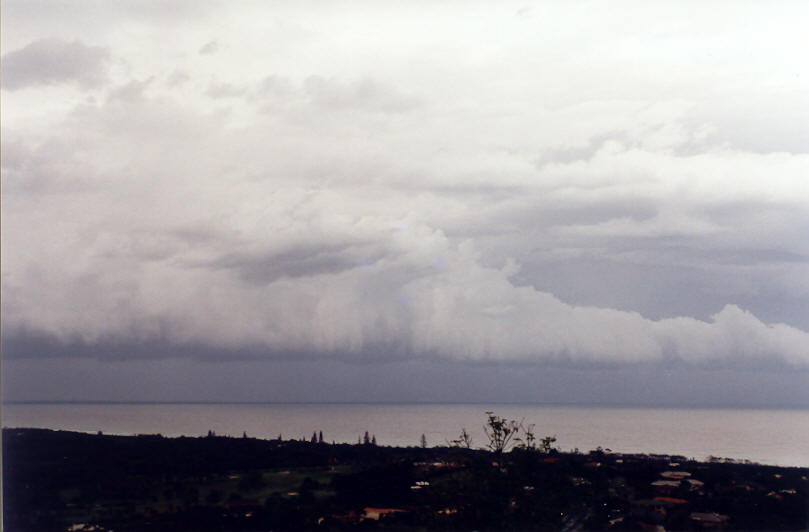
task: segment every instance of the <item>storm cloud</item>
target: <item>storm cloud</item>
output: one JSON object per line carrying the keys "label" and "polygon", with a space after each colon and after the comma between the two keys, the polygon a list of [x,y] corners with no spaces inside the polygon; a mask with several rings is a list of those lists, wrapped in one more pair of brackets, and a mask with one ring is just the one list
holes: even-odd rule
{"label": "storm cloud", "polygon": [[[203,360],[327,360],[369,364],[407,361],[527,364],[533,367],[642,367],[673,365],[692,368],[809,368],[809,202],[807,126],[808,88],[800,76],[806,39],[793,7],[707,5],[699,16],[672,4],[659,13],[635,2],[623,6],[637,20],[629,26],[616,11],[547,5],[526,12],[515,5],[381,6],[363,2],[324,6],[207,6],[159,43],[151,19],[124,17],[111,6],[99,15],[107,21],[83,35],[42,23],[25,10],[10,10],[21,30],[4,32],[3,81],[2,297],[4,358],[96,358],[109,361],[180,357]],[[92,97],[67,85],[95,88]]]}

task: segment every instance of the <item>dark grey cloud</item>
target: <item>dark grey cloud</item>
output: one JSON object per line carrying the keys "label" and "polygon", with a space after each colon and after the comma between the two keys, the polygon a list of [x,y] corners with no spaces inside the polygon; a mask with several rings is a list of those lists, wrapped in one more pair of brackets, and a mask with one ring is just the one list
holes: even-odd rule
{"label": "dark grey cloud", "polygon": [[706,134],[705,143],[761,153],[781,152],[796,153],[809,153],[809,99],[803,91],[783,90],[779,96],[773,99],[759,95],[734,96],[713,103],[709,106],[703,103],[689,112],[687,120],[693,122],[700,121],[704,123],[708,121],[714,125]]}
{"label": "dark grey cloud", "polygon": [[4,361],[3,396],[4,401],[46,400],[55,401],[194,401],[317,402],[431,402],[585,404],[616,405],[724,407],[807,407],[806,374],[773,370],[745,370],[644,367],[601,369],[496,365],[470,365],[465,363],[412,360],[370,365],[338,361],[240,360],[226,364],[179,358],[152,360],[132,360],[110,363],[90,358],[74,359],[15,359]]}
{"label": "dark grey cloud", "polygon": [[151,77],[144,80],[131,80],[119,86],[114,87],[110,92],[109,97],[109,101],[119,101],[131,103],[143,101],[145,92],[153,82],[155,78]]}
{"label": "dark grey cloud", "polygon": [[680,254],[701,259],[706,263],[717,264],[752,265],[776,263],[809,263],[809,256],[781,249],[765,248],[698,249],[670,248],[662,251],[674,254]]}
{"label": "dark grey cloud", "polygon": [[395,88],[369,78],[349,83],[345,83],[340,81],[319,76],[311,76],[304,81],[303,89],[313,103],[321,107],[333,110],[340,110],[363,109],[381,112],[396,113],[408,111],[422,104],[418,98],[403,93]]}
{"label": "dark grey cloud", "polygon": [[228,83],[217,83],[215,82],[210,84],[206,92],[206,95],[214,99],[229,98],[237,98],[243,96],[247,91],[247,87],[243,86],[240,86]]}
{"label": "dark grey cloud", "polygon": [[801,292],[790,292],[787,287],[779,288],[751,274],[748,267],[729,277],[726,267],[708,268],[691,260],[689,264],[683,264],[683,255],[670,256],[670,261],[661,253],[657,261],[619,261],[604,255],[548,257],[538,253],[522,259],[520,272],[514,277],[515,284],[533,286],[540,290],[551,291],[570,304],[635,310],[653,320],[688,315],[706,321],[729,301],[750,310],[766,323],[782,322],[803,330],[809,329],[809,320],[805,312],[805,295]]}
{"label": "dark grey cloud", "polygon": [[18,137],[9,139],[6,135],[1,147],[2,153],[2,160],[0,163],[4,171],[9,171],[18,170],[22,168],[29,156],[28,150],[24,142]]}
{"label": "dark grey cloud", "polygon": [[89,0],[81,0],[67,4],[51,0],[11,0],[4,3],[4,18],[18,25],[23,30],[33,26],[47,28],[58,34],[60,29],[80,33],[114,32],[122,23],[133,22],[159,27],[163,30],[177,29],[179,25],[209,21],[222,12],[216,8],[222,4],[217,0],[200,0],[193,5],[179,4],[167,4],[158,0],[124,0],[117,2],[113,9],[100,9],[99,4]]}
{"label": "dark grey cloud", "polygon": [[268,75],[256,84],[256,93],[261,96],[273,97],[279,95],[287,95],[293,91],[293,87],[291,81],[285,77],[277,75]]}
{"label": "dark grey cloud", "polygon": [[198,52],[201,55],[208,55],[215,54],[219,50],[220,44],[215,40],[213,40],[208,42],[201,47]]}
{"label": "dark grey cloud", "polygon": [[649,220],[659,213],[660,205],[651,199],[640,196],[636,197],[607,198],[599,199],[582,195],[582,197],[569,200],[550,198],[544,199],[540,197],[536,203],[526,208],[513,209],[509,214],[512,222],[524,230],[529,230],[533,227],[549,228],[555,226],[564,226],[582,224],[596,224],[618,218],[636,220],[641,222]]}
{"label": "dark grey cloud", "polygon": [[326,243],[315,246],[301,247],[263,253],[254,253],[236,252],[221,257],[206,265],[208,267],[230,269],[236,271],[241,278],[252,284],[265,285],[285,276],[293,278],[324,274],[336,274],[359,267],[368,266],[387,255],[385,251],[376,245],[360,244],[335,245]]}
{"label": "dark grey cloud", "polygon": [[577,146],[559,148],[554,146],[541,154],[536,164],[540,169],[549,164],[565,164],[589,160],[609,141],[620,141],[625,142],[629,139],[627,135],[619,131],[612,131],[595,135],[587,139],[583,145]]}
{"label": "dark grey cloud", "polygon": [[[43,195],[58,194],[70,191],[86,190],[92,186],[86,179],[92,171],[88,166],[65,164],[59,161],[69,160],[76,147],[67,139],[51,139],[41,144],[27,142],[26,138],[12,133],[4,135],[2,146],[2,166],[5,178],[4,193],[10,194]],[[64,175],[65,166],[75,170],[68,176]]]}
{"label": "dark grey cloud", "polygon": [[76,83],[83,88],[96,88],[106,84],[107,67],[110,56],[109,50],[103,47],[87,45],[79,41],[66,41],[58,39],[40,39],[21,48],[2,55],[3,72],[2,79],[2,87],[9,90],[16,90],[32,86],[51,85],[66,83]]}
{"label": "dark grey cloud", "polygon": [[166,79],[166,84],[170,87],[176,87],[181,85],[189,81],[191,77],[189,73],[181,69],[175,69]]}
{"label": "dark grey cloud", "polygon": [[310,76],[299,82],[276,74],[272,74],[255,83],[251,95],[251,99],[261,102],[269,112],[279,108],[290,107],[299,113],[310,113],[316,116],[326,112],[366,112],[370,113],[395,114],[411,112],[425,105],[425,101],[417,95],[406,92],[395,85],[378,80],[371,76],[367,76],[360,79],[348,80],[337,77]]}

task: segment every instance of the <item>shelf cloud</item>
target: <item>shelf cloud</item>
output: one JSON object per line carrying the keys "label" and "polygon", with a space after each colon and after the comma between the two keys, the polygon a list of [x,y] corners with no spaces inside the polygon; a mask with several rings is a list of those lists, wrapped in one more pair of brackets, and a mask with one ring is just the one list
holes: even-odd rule
{"label": "shelf cloud", "polygon": [[[626,3],[638,23],[625,28],[611,9],[589,16],[569,7],[399,6],[347,3],[340,9],[288,5],[262,12],[213,4],[196,13],[174,12],[175,34],[146,16],[126,17],[112,5],[99,11],[100,23],[81,33],[76,25],[87,5],[81,4],[60,27],[32,8],[10,7],[8,13],[20,29],[4,39],[3,72],[2,299],[4,358],[96,357],[105,360],[182,357],[210,360],[330,359],[368,364],[409,359],[490,363],[604,366],[671,364],[693,367],[809,367],[809,219],[808,86],[796,73],[803,70],[805,34],[791,10],[781,7],[709,5],[700,17],[672,4],[662,17],[635,3]],[[780,30],[774,35],[756,21],[777,19]],[[209,17],[221,21],[212,35]],[[755,42],[739,56],[739,44]]]}

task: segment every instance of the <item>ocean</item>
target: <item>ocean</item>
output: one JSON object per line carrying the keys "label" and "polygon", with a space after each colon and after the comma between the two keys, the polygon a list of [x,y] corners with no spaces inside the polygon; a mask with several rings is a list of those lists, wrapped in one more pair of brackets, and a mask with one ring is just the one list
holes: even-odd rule
{"label": "ocean", "polygon": [[465,428],[472,435],[474,447],[483,447],[486,441],[483,429],[487,411],[532,425],[538,438],[553,435],[560,450],[579,450],[584,452],[600,447],[617,452],[673,454],[699,459],[721,457],[784,466],[809,466],[809,409],[659,408],[494,404],[161,404],[18,403],[2,405],[2,423],[4,427],[34,427],[114,434],[152,434],[198,436],[212,430],[218,435],[240,436],[244,433],[258,438],[310,438],[315,431],[322,431],[325,441],[354,443],[367,432],[375,436],[379,445],[417,446],[423,433],[429,446],[445,445]]}

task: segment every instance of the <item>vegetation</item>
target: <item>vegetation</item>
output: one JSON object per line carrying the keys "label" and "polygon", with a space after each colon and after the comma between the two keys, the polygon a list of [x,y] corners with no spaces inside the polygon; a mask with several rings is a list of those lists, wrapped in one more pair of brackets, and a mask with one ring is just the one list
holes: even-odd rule
{"label": "vegetation", "polygon": [[496,415],[490,411],[485,412],[488,417],[486,426],[484,427],[484,431],[489,441],[486,447],[493,452],[499,454],[508,450],[514,443],[520,428],[521,423],[515,420],[507,420]]}
{"label": "vegetation", "polygon": [[374,445],[374,436],[356,445],[323,443],[321,435],[303,440],[263,440],[247,437],[164,438],[159,435],[115,436],[34,429],[3,429],[4,531],[82,530],[139,530],[329,530],[391,528],[398,530],[631,530],[641,528],[698,529],[701,515],[722,520],[725,528],[752,530],[801,530],[809,526],[809,471],[801,468],[784,468],[720,461],[702,463],[671,456],[621,455],[598,449],[587,453],[561,453],[553,448],[555,437],[535,438],[533,426],[487,414],[487,449],[474,449],[467,430],[446,446],[427,448],[425,436],[417,447],[395,448]]}
{"label": "vegetation", "polygon": [[460,448],[471,449],[473,441],[471,435],[467,432],[466,428],[462,428],[461,432],[458,438],[449,442],[451,446]]}
{"label": "vegetation", "polygon": [[[509,450],[513,447],[524,450],[533,451],[540,451],[544,453],[550,453],[555,450],[553,444],[556,440],[556,436],[547,436],[541,439],[538,448],[534,431],[534,425],[525,425],[523,420],[510,420],[496,415],[491,411],[486,411],[487,422],[483,429],[489,441],[485,447],[496,454],[500,454]],[[453,444],[460,447],[471,448],[471,439],[464,428],[458,440],[453,440]]]}

